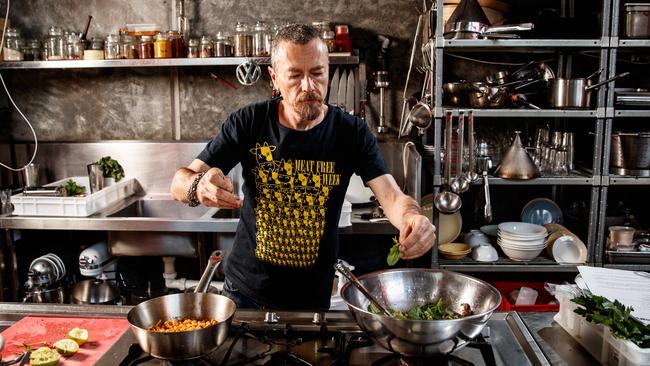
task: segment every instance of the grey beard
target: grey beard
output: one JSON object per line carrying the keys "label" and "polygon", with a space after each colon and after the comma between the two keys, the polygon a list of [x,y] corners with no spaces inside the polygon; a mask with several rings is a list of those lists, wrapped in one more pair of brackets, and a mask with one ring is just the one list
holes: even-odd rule
{"label": "grey beard", "polygon": [[320,110],[321,104],[303,103],[298,103],[296,111],[303,121],[312,121],[317,118],[320,114]]}

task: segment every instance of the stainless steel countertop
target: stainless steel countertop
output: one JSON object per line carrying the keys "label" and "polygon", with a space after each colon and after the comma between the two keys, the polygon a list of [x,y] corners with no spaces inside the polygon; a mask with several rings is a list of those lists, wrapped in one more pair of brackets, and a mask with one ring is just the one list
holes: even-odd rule
{"label": "stainless steel countertop", "polygon": [[590,353],[585,349],[574,339],[558,324],[553,321],[554,312],[540,312],[538,313],[528,312],[526,313],[519,313],[537,343],[541,348],[552,365],[569,365],[573,366],[590,365],[598,365],[600,362],[592,357]]}
{"label": "stainless steel countertop", "polygon": [[[169,232],[206,232],[235,233],[239,221],[239,218],[223,218],[201,217],[191,219],[140,217],[110,217],[110,215],[123,209],[139,199],[146,197],[141,193],[125,199],[105,208],[88,217],[58,217],[36,216],[0,216],[0,228],[11,229],[60,230],[86,230],[109,231],[146,231]],[[398,232],[389,222],[371,222],[367,220],[363,220],[358,216],[362,213],[369,212],[371,208],[353,208],[352,219],[352,226],[339,229],[340,234],[394,234]]]}

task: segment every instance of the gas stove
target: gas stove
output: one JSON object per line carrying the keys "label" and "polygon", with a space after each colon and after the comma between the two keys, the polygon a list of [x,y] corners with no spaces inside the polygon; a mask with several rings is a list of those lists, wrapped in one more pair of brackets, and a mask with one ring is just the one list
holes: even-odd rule
{"label": "gas stove", "polygon": [[125,333],[112,349],[96,365],[126,366],[145,365],[176,366],[213,365],[233,366],[256,365],[284,366],[301,365],[359,365],[386,366],[401,365],[405,366],[438,365],[550,365],[518,315],[514,312],[494,313],[481,334],[466,346],[447,355],[434,358],[406,358],[384,349],[364,334],[345,311],[320,313],[247,311],[243,310],[236,313],[229,332],[229,338],[215,351],[199,359],[177,362],[161,360],[144,353],[130,331]]}

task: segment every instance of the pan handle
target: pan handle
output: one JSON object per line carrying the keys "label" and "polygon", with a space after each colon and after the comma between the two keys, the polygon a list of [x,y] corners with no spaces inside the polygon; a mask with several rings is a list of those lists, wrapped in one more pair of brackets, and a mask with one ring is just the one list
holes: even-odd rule
{"label": "pan handle", "polygon": [[223,255],[223,251],[217,250],[211,254],[207,265],[205,270],[202,275],[195,289],[194,293],[202,293],[206,292],[213,277],[219,265],[222,261]]}
{"label": "pan handle", "polygon": [[603,85],[611,82],[629,75],[631,73],[629,72],[625,72],[623,73],[615,76],[605,80],[589,86],[585,87],[585,91],[587,91],[598,88]]}
{"label": "pan handle", "polygon": [[519,24],[516,24],[500,26],[492,26],[484,28],[480,33],[483,35],[497,33],[505,33],[509,32],[524,31],[531,30],[535,27],[533,23],[523,23]]}

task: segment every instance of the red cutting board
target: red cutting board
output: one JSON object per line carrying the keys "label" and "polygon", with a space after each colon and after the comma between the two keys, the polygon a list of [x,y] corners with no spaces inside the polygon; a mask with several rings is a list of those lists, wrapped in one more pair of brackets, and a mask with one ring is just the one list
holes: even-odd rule
{"label": "red cutting board", "polygon": [[[62,357],[58,365],[63,366],[72,366],[93,365],[120,337],[129,327],[128,320],[120,318],[93,318],[71,317],[39,316],[26,316],[1,333],[5,340],[5,346],[2,352],[2,360],[10,360],[24,351],[23,343],[32,344],[46,341],[50,347],[56,341],[67,337],[69,330],[76,327],[87,329],[89,333],[89,341],[80,347],[78,352],[72,356],[66,358]],[[37,345],[34,349],[41,346]]]}

